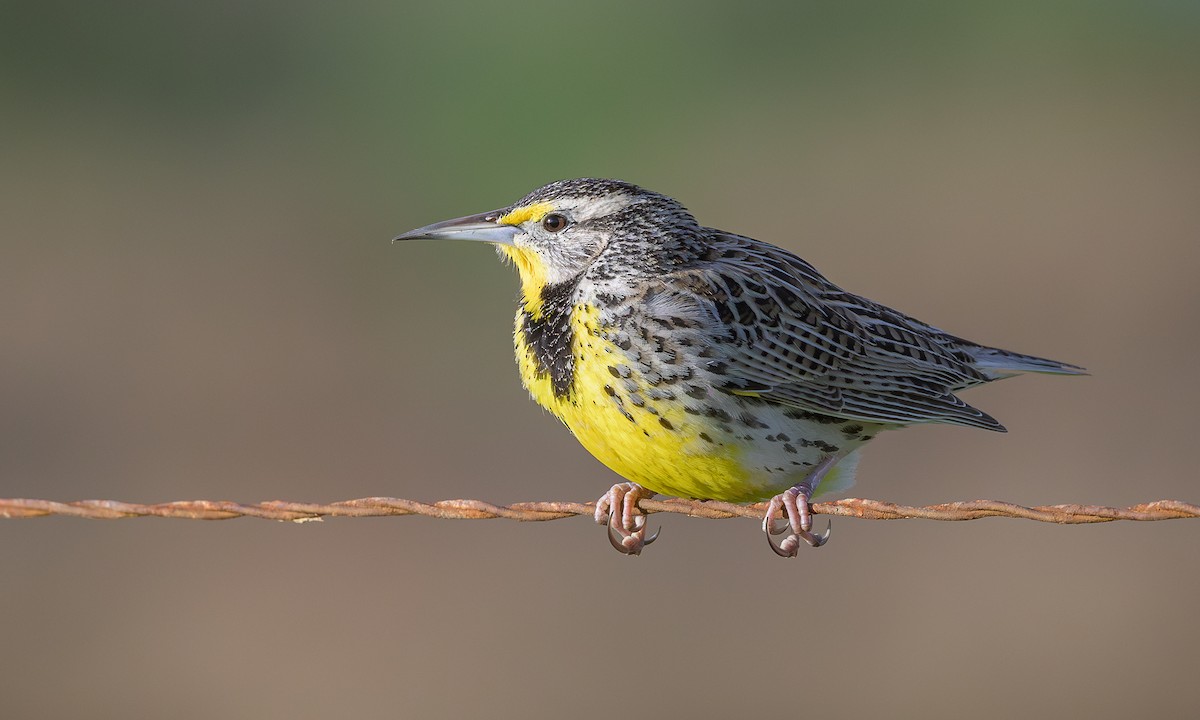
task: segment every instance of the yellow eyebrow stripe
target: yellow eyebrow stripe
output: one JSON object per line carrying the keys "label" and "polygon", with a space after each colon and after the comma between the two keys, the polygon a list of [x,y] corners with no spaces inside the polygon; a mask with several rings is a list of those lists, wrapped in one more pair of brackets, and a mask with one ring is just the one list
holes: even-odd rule
{"label": "yellow eyebrow stripe", "polygon": [[516,208],[498,219],[497,224],[515,226],[527,221],[539,221],[547,214],[553,210],[553,204],[546,202],[540,202]]}

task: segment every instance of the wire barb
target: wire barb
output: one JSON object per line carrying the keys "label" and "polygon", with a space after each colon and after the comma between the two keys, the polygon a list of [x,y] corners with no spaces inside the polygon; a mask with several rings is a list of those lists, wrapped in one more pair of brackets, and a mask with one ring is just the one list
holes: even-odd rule
{"label": "wire barb", "polygon": [[[281,521],[306,522],[328,517],[363,517],[417,515],[446,519],[486,519],[501,518],[522,521],[548,521],[579,515],[592,516],[595,503],[561,502],[530,502],[496,505],[477,500],[458,499],[427,503],[391,497],[371,497],[324,504],[271,501],[253,504],[203,500],[142,504],[105,500],[85,500],[65,503],[38,499],[0,499],[0,519],[40,517],[54,515],[101,519],[152,517],[215,520],[250,517]],[[811,513],[879,520],[916,519],[947,521],[973,520],[988,517],[1008,517],[1063,524],[1087,524],[1119,520],[1150,521],[1200,517],[1200,505],[1173,500],[1162,500],[1122,508],[1076,504],[1027,507],[999,501],[979,500],[915,507],[868,499],[852,498],[811,504]],[[762,519],[767,504],[739,505],[725,502],[675,499],[641,499],[638,504],[644,514],[664,512],[713,519],[740,517]]]}

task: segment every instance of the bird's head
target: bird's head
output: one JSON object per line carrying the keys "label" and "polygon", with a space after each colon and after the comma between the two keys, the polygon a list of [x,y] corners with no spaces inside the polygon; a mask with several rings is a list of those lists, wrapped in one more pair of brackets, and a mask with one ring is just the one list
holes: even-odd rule
{"label": "bird's head", "polygon": [[509,207],[433,224],[397,236],[394,241],[417,239],[452,239],[482,241],[494,244],[501,256],[512,261],[520,273],[524,301],[528,309],[539,315],[542,293],[548,287],[577,282],[590,269],[605,259],[624,270],[656,272],[658,256],[700,232],[693,217],[675,200],[622,181],[586,178],[554,182],[535,190]]}

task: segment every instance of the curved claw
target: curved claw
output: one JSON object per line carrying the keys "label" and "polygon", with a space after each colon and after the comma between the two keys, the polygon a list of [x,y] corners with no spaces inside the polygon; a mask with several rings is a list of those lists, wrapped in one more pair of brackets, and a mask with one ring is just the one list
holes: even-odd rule
{"label": "curved claw", "polygon": [[767,538],[769,546],[776,555],[786,558],[795,557],[797,554],[798,544],[795,540],[797,536],[791,534],[778,545],[776,545],[772,534],[768,533]]}
{"label": "curved claw", "polygon": [[648,538],[644,538],[646,527],[646,521],[644,517],[639,518],[641,522],[636,524],[635,530],[628,531],[624,528],[620,527],[621,523],[615,521],[615,509],[609,515],[607,526],[607,536],[613,548],[625,555],[639,555],[645,546],[651,544],[658,538],[661,531],[661,527],[652,535]]}
{"label": "curved claw", "polygon": [[611,516],[607,526],[607,536],[612,547],[623,554],[638,554],[626,548],[623,542],[623,537],[619,539],[617,534],[614,529],[614,525]]}
{"label": "curved claw", "polygon": [[790,534],[777,545],[772,537],[783,532],[788,527],[778,528],[772,523],[767,535],[768,543],[774,553],[781,557],[794,557],[798,554],[800,539],[815,549],[827,543],[831,534],[831,521],[828,521],[827,528],[824,532],[818,535],[808,531]]}
{"label": "curved claw", "polygon": [[778,535],[787,531],[790,526],[786,520],[777,522],[774,518],[764,519],[764,531],[769,535]]}
{"label": "curved claw", "polygon": [[832,524],[831,520],[827,520],[827,527],[825,531],[819,535],[812,534],[812,538],[807,540],[812,548],[820,547],[827,543],[830,537],[831,533]]}

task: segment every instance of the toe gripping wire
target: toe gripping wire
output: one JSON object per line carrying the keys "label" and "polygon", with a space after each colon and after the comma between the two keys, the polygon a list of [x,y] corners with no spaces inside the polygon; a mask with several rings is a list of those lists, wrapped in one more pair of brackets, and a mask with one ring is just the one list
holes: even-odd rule
{"label": "toe gripping wire", "polygon": [[616,513],[615,507],[608,515],[607,526],[607,536],[612,547],[623,554],[630,555],[640,555],[642,549],[657,540],[661,532],[661,525],[649,538],[644,538],[647,522],[646,515],[637,515],[634,519],[634,528],[626,529],[621,521],[615,517]]}
{"label": "toe gripping wire", "polygon": [[818,534],[807,531],[793,533],[777,544],[773,538],[792,529],[791,525],[786,520],[780,521],[768,517],[764,519],[764,529],[767,534],[768,543],[773,552],[780,557],[796,557],[799,549],[797,539],[802,539],[811,547],[815,548],[820,547],[827,543],[831,534],[831,521],[827,521],[827,527],[822,533]]}
{"label": "toe gripping wire", "polygon": [[625,555],[639,555],[643,549],[657,539],[662,527],[646,539],[647,519],[645,514],[639,507],[639,502],[654,497],[654,493],[635,483],[625,482],[615,484],[602,496],[596,501],[593,515],[596,522],[606,524],[608,540],[614,549]]}

